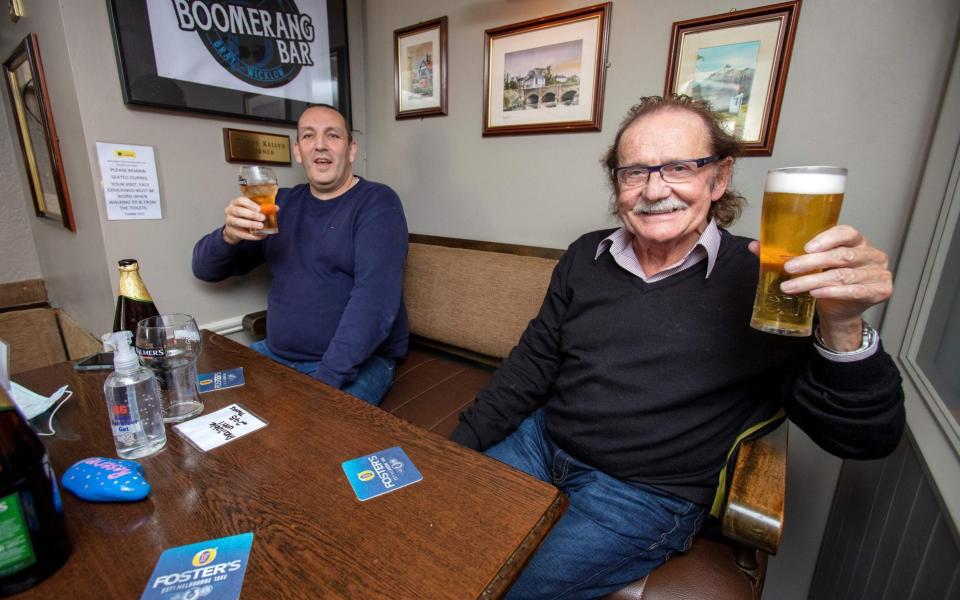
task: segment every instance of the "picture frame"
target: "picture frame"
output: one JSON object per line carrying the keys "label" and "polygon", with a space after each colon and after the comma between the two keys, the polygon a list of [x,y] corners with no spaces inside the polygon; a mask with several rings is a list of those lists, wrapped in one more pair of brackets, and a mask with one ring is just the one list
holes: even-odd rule
{"label": "picture frame", "polygon": [[601,129],[610,22],[612,3],[608,2],[487,30],[484,36],[483,136],[599,131]]}
{"label": "picture frame", "polygon": [[8,59],[3,63],[3,70],[34,205],[36,216],[60,223],[69,230],[75,232],[76,227],[57,134],[40,53],[38,38],[35,33],[30,33],[15,49]]}
{"label": "picture frame", "polygon": [[714,110],[721,113],[729,131],[740,139],[746,156],[768,156],[772,154],[802,0],[792,1],[673,23],[664,94],[683,94],[709,102]]}
{"label": "picture frame", "polygon": [[394,30],[394,66],[395,116],[396,120],[433,116],[445,116],[447,112],[447,59],[448,29],[447,16]]}
{"label": "picture frame", "polygon": [[[232,117],[240,119],[295,124],[300,114],[313,103],[327,103],[337,108],[351,124],[351,107],[347,45],[346,0],[290,0],[240,4],[236,3],[156,0],[106,0],[111,24],[124,104]],[[163,39],[153,39],[156,31]]]}

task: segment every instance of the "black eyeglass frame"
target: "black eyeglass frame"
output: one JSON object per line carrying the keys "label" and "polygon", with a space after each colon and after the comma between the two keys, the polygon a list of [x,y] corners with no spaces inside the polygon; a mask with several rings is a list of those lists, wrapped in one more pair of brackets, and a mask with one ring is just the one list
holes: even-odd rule
{"label": "black eyeglass frame", "polygon": [[649,182],[649,178],[652,173],[659,172],[664,181],[668,183],[681,183],[675,181],[671,182],[668,178],[664,178],[662,169],[673,165],[685,163],[695,163],[698,170],[706,165],[719,161],[721,157],[717,155],[712,155],[707,157],[692,159],[677,160],[659,165],[649,166],[635,164],[613,168],[611,172],[617,181],[622,185],[628,185],[620,177],[620,173],[630,169],[642,169],[646,170],[647,174],[646,180],[633,186],[645,185]]}

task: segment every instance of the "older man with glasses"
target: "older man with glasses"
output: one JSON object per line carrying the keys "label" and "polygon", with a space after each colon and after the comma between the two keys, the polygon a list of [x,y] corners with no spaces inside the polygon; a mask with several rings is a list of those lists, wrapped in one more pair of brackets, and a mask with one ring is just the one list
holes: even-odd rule
{"label": "older man with glasses", "polygon": [[590,598],[609,593],[647,574],[675,553],[685,551],[710,512],[729,450],[745,431],[776,427],[786,415],[825,449],[839,457],[879,458],[893,451],[904,428],[903,396],[897,368],[861,315],[869,307],[887,300],[893,289],[886,256],[850,226],[836,226],[809,241],[804,255],[787,262],[789,293],[808,292],[818,299],[819,335],[812,339],[768,335],[748,326],[758,274],[757,243],[725,231],[739,215],[744,199],[729,187],[738,144],[706,106],[685,97],[649,97],[630,110],[604,160],[615,196],[613,207],[622,227],[586,234],[571,245],[555,270],[542,308],[489,385],[462,417],[453,439],[555,485],[568,494],[571,505],[509,592],[511,598]]}

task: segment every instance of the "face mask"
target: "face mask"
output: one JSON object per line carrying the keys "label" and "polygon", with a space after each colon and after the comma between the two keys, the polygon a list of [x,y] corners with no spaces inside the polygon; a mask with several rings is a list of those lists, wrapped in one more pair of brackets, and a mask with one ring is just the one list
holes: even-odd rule
{"label": "face mask", "polygon": [[[57,409],[74,393],[68,389],[66,384],[49,396],[45,397],[14,382],[11,382],[11,395],[15,403],[28,421],[48,410],[59,401]],[[52,429],[52,420],[56,409],[50,413],[47,425],[48,432],[38,431],[39,435],[52,435],[56,432]]]}

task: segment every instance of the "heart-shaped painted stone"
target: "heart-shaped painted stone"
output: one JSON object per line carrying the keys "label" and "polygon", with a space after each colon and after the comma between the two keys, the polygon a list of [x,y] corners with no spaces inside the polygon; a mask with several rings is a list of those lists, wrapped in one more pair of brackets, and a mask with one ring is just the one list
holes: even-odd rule
{"label": "heart-shaped painted stone", "polygon": [[78,497],[85,500],[97,502],[112,502],[135,501],[143,499],[150,493],[151,487],[144,477],[142,467],[139,463],[129,460],[92,457],[77,462],[67,469],[61,480],[64,487]]}

